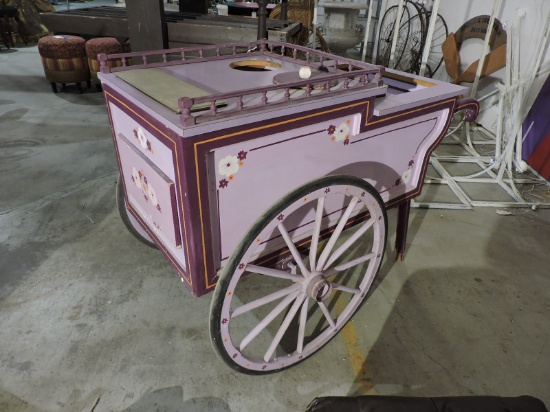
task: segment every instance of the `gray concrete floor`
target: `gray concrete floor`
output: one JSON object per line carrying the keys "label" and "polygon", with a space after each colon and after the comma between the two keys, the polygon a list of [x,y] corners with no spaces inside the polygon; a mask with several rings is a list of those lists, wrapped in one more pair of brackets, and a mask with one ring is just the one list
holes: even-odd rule
{"label": "gray concrete floor", "polygon": [[395,210],[389,213],[390,231],[388,253],[368,301],[345,330],[315,356],[284,372],[260,378],[236,374],[217,359],[210,345],[207,322],[211,296],[193,298],[160,253],[145,246],[131,236],[124,227],[115,208],[116,163],[103,96],[92,88],[79,95],[73,87],[54,95],[43,74],[36,46],[0,52],[0,333],[0,411],[10,411],[301,411],[315,396],[368,394],[430,396],[473,395],[534,395],[550,406],[550,257],[550,210],[517,209],[512,216],[499,216],[493,207],[469,211],[435,210],[412,210],[407,258],[402,264],[394,261]]}

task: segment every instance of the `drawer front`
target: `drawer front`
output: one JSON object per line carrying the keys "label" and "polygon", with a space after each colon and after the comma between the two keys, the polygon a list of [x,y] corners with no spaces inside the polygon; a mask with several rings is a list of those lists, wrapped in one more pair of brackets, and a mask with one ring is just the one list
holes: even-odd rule
{"label": "drawer front", "polygon": [[175,170],[172,150],[155,137],[154,134],[158,134],[152,126],[144,120],[138,122],[131,117],[114,104],[110,103],[110,109],[115,136],[121,134],[126,137],[128,141],[136,150],[147,158],[168,176],[173,181],[175,181]]}
{"label": "drawer front", "polygon": [[132,138],[127,137],[120,133],[115,136],[120,160],[122,174],[126,190],[128,201],[132,207],[146,223],[151,231],[165,244],[181,248],[182,240],[178,215],[174,181],[148,159],[132,142]]}

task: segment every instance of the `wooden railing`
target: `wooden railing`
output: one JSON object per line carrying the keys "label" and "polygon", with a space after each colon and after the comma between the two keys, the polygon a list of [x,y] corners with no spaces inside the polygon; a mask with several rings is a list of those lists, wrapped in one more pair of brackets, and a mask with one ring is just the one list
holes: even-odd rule
{"label": "wooden railing", "polygon": [[[287,43],[264,40],[252,42],[235,43],[145,52],[136,52],[108,55],[102,54],[98,55],[101,73],[111,73],[133,69],[162,67],[225,59],[246,53],[247,57],[254,56],[268,56],[318,69],[322,67],[327,74],[319,78],[304,79],[296,82],[281,84],[193,98],[183,96],[179,98],[178,105],[181,110],[180,123],[185,126],[195,125],[198,117],[203,122],[219,115],[219,103],[231,99],[237,103],[223,109],[224,116],[284,103],[298,99],[324,97],[328,93],[340,93],[350,89],[373,88],[382,86],[383,66],[378,66]],[[210,108],[193,116],[192,111],[193,105],[209,103]],[[247,106],[244,96],[260,95],[259,104],[256,99],[250,99]],[[282,92],[282,100],[279,93],[277,98],[269,100],[268,93]],[[108,60],[117,61],[120,66],[109,67]],[[305,93],[295,94],[290,92],[295,89],[303,89]],[[315,92],[320,90],[324,93]]]}

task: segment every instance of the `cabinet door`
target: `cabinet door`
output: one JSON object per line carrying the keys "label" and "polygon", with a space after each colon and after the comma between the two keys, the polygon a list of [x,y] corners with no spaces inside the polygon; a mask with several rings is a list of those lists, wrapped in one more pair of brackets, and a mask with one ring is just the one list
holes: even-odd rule
{"label": "cabinet door", "polygon": [[139,215],[149,228],[163,243],[181,248],[182,242],[180,231],[180,225],[177,210],[175,187],[174,182],[161,170],[154,164],[124,135],[119,133],[116,137],[121,169],[128,201],[133,210]]}

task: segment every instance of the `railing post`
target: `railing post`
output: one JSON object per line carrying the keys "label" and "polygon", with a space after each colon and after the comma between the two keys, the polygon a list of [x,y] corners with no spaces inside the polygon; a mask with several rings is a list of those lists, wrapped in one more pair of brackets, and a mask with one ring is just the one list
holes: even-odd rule
{"label": "railing post", "polygon": [[178,100],[178,105],[181,109],[182,113],[180,117],[180,121],[182,125],[187,126],[196,125],[196,120],[191,114],[191,109],[193,105],[193,99],[187,97],[183,97]]}

